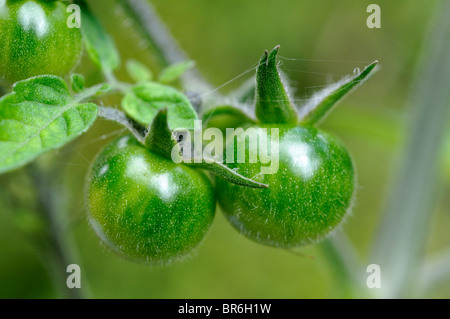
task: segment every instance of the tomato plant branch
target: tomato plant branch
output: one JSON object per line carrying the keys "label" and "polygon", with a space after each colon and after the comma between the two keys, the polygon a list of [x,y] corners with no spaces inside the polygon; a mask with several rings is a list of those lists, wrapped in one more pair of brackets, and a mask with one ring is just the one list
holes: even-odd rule
{"label": "tomato plant branch", "polygon": [[424,295],[434,290],[439,286],[449,285],[450,281],[450,249],[446,250],[448,251],[443,252],[437,256],[427,261],[421,270],[421,274],[419,280],[419,291]]}
{"label": "tomato plant branch", "polygon": [[66,280],[69,274],[66,272],[67,266],[74,263],[79,264],[77,255],[73,241],[69,235],[65,221],[66,216],[64,212],[58,211],[61,205],[56,205],[56,199],[60,194],[56,187],[52,187],[52,181],[48,180],[49,176],[48,172],[40,169],[35,163],[30,166],[31,176],[34,182],[39,201],[40,213],[46,222],[49,233],[49,242],[48,248],[43,255],[44,263],[61,297],[79,299],[84,297],[84,292],[82,288],[70,289],[67,287]]}
{"label": "tomato plant branch", "polygon": [[350,241],[342,231],[338,231],[329,238],[320,244],[323,254],[327,260],[331,271],[336,274],[336,284],[338,287],[340,292],[347,297],[354,297],[359,295],[355,292],[361,292],[359,288],[364,281],[361,275],[360,267],[360,263]]}
{"label": "tomato plant branch", "polygon": [[141,127],[136,123],[128,118],[123,112],[117,109],[111,107],[99,106],[99,117],[112,121],[116,122],[122,125],[128,129],[135,137],[140,143],[145,144],[144,131],[145,129]]}
{"label": "tomato plant branch", "polygon": [[379,264],[383,273],[383,297],[407,297],[413,290],[426,245],[431,217],[435,207],[437,190],[440,183],[438,168],[450,114],[450,92],[446,86],[450,81],[450,62],[448,58],[450,30],[450,2],[444,0],[437,8],[436,24],[426,44],[427,50],[423,56],[422,65],[418,79],[413,87],[411,96],[410,121],[405,145],[394,181],[389,194],[385,215],[378,232],[372,258],[373,262]]}
{"label": "tomato plant branch", "polygon": [[118,81],[114,74],[114,73],[112,70],[104,68],[102,68],[102,72],[105,79],[108,83],[114,86],[116,86],[118,85]]}
{"label": "tomato plant branch", "polygon": [[[134,23],[134,28],[148,41],[157,57],[161,66],[164,67],[183,61],[190,60],[172,36],[162,20],[160,18],[149,1],[141,0],[118,0],[124,10],[125,14],[129,16]],[[212,91],[213,87],[208,82],[195,67],[187,71],[181,78],[181,81],[185,90],[203,93]]]}

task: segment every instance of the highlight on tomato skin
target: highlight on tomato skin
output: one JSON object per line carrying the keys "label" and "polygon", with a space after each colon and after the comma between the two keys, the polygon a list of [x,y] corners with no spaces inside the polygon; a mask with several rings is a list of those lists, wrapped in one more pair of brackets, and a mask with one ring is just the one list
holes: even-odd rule
{"label": "highlight on tomato skin", "polygon": [[70,15],[67,11],[67,3],[59,1],[18,0],[18,1],[7,0],[0,2],[0,83],[7,85],[34,76],[45,74],[65,76],[76,66],[80,58],[82,50],[82,36],[79,28],[68,28],[67,21]]}
{"label": "highlight on tomato skin", "polygon": [[86,195],[90,222],[96,232],[105,244],[116,253],[129,260],[157,265],[167,264],[185,258],[203,240],[213,220],[215,212],[215,200],[213,187],[210,180],[202,171],[176,164],[165,158],[146,149],[133,138],[129,136],[124,136],[111,143],[99,154],[90,170],[86,185]]}
{"label": "highlight on tomato skin", "polygon": [[[269,185],[267,189],[250,189],[228,183],[220,178],[216,178],[217,196],[224,215],[233,226],[245,236],[259,243],[271,246],[286,248],[302,246],[320,241],[332,232],[345,218],[350,212],[355,193],[356,179],[353,161],[345,146],[335,137],[316,128],[286,125],[264,125],[265,128],[279,128],[279,164],[278,171],[272,174],[261,174],[262,163],[238,163],[228,164],[231,168],[236,169],[242,174]],[[254,152],[247,144],[247,151]]]}

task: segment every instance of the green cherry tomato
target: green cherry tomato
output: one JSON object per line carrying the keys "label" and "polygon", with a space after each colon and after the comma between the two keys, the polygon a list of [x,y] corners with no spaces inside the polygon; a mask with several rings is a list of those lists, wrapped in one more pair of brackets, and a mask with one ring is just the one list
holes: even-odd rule
{"label": "green cherry tomato", "polygon": [[146,149],[133,138],[129,136],[124,136],[108,145],[98,156],[90,169],[86,189],[87,199],[90,221],[94,229],[104,243],[121,256],[131,260],[155,264],[165,264],[183,257],[201,242],[212,222],[215,211],[214,190],[210,181],[202,171],[190,168],[182,164],[177,164]]}
{"label": "green cherry tomato", "polygon": [[[278,147],[279,151],[279,163],[278,172],[271,174],[261,174],[261,167],[269,164],[247,162],[243,163],[226,164],[241,174],[262,183],[268,184],[270,188],[260,189],[247,188],[226,182],[221,178],[216,178],[217,196],[223,212],[231,224],[244,235],[260,243],[272,246],[287,248],[305,245],[322,239],[340,223],[348,212],[352,203],[355,185],[355,176],[352,160],[347,150],[338,139],[313,127],[278,126],[262,126],[267,129],[279,127]],[[258,150],[250,148],[247,141],[246,152],[258,152]],[[238,140],[246,137],[237,135]]]}
{"label": "green cherry tomato", "polygon": [[67,4],[59,1],[48,1],[2,0],[0,4],[0,79],[4,84],[8,84],[37,75],[48,74],[64,76],[71,71],[79,59],[82,47],[81,32],[79,28],[68,28],[67,20],[71,13],[67,13]]}

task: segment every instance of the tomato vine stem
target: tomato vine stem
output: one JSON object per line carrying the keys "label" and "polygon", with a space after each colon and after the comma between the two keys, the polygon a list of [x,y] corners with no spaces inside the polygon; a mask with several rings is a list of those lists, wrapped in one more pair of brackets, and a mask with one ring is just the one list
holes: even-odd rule
{"label": "tomato vine stem", "polygon": [[[134,23],[133,27],[140,33],[142,37],[146,39],[153,49],[152,53],[158,57],[159,63],[163,68],[178,62],[189,60],[188,56],[180,47],[167,28],[149,1],[141,0],[119,0],[119,3],[122,7],[124,12]],[[211,92],[214,88],[202,75],[197,68],[193,67],[184,74],[181,78],[182,85],[186,90],[200,93]]]}
{"label": "tomato vine stem", "polygon": [[361,263],[356,253],[353,249],[353,245],[342,230],[338,230],[319,245],[332,273],[336,274],[335,278],[336,290],[342,294],[342,297],[353,298],[357,296],[361,296],[364,292],[359,288],[364,280],[361,269]]}
{"label": "tomato vine stem", "polygon": [[437,201],[437,194],[441,180],[438,169],[445,136],[449,122],[450,110],[449,106],[450,94],[446,84],[450,81],[450,63],[448,59],[450,28],[450,2],[444,1],[435,8],[436,20],[432,20],[433,26],[432,32],[426,35],[427,39],[425,43],[421,66],[416,82],[411,91],[410,105],[408,111],[410,115],[405,144],[393,178],[385,210],[385,214],[379,226],[375,241],[371,258],[376,261],[383,270],[384,276],[383,297],[388,298],[411,297],[416,287],[416,279],[420,272],[419,266],[423,260],[425,253],[432,218]]}
{"label": "tomato vine stem", "polygon": [[49,235],[47,248],[42,255],[40,255],[51,279],[60,296],[64,298],[77,299],[81,299],[86,297],[85,288],[80,288],[68,289],[66,282],[68,274],[66,271],[68,265],[75,263],[79,265],[79,259],[75,244],[70,235],[70,231],[65,223],[66,217],[65,212],[57,211],[56,207],[61,208],[61,206],[55,203],[58,191],[53,186],[53,181],[49,181],[49,174],[35,164],[29,166],[30,175],[36,187],[35,187],[38,197],[38,201],[39,213],[43,218],[48,226]]}

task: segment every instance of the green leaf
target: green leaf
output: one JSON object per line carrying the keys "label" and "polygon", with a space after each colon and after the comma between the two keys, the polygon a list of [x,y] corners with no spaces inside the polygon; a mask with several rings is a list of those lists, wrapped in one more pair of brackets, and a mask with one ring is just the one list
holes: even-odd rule
{"label": "green leaf", "polygon": [[93,103],[79,103],[79,99],[71,97],[64,81],[60,77],[44,75],[17,82],[14,87],[13,92],[0,99],[0,173],[14,169],[31,161],[39,155],[49,150],[61,147],[87,130],[97,117],[98,107]]}
{"label": "green leaf", "polygon": [[290,98],[280,76],[277,65],[277,57],[280,46],[276,46],[269,54],[266,50],[261,59],[257,71],[256,102],[255,108],[256,116],[261,123],[272,123],[279,124],[288,123],[293,124],[297,123],[297,115],[295,107],[291,102]]}
{"label": "green leaf", "polygon": [[122,101],[122,106],[124,110],[129,116],[142,125],[147,126],[151,123],[159,110],[164,108],[168,108],[168,123],[170,129],[183,128],[189,130],[194,128],[194,121],[198,117],[190,102],[186,96],[172,87],[163,85],[155,82],[146,82],[138,84],[127,93]]}
{"label": "green leaf", "polygon": [[88,53],[92,61],[99,67],[104,70],[111,71],[117,68],[120,63],[120,57],[113,40],[103,27],[100,22],[91,12],[85,1],[78,1],[81,8],[81,12],[82,22],[81,26],[84,42]]}
{"label": "green leaf", "polygon": [[79,93],[80,92],[84,89],[85,85],[85,80],[82,74],[72,74],[71,77],[71,83],[72,89],[75,93]]}
{"label": "green leaf", "polygon": [[[173,37],[150,1],[138,0],[120,0],[114,2],[115,7],[124,20],[126,20],[139,36],[149,46],[148,50],[152,55],[156,63],[162,67],[166,67],[179,61],[184,61],[188,59],[185,53],[179,46],[177,42]],[[180,80],[185,90],[201,93],[208,93],[208,97],[220,97],[220,95],[208,81],[207,82],[197,69],[191,69],[188,76],[183,76]]]}
{"label": "green leaf", "polygon": [[153,74],[150,69],[145,66],[145,65],[138,61],[132,59],[127,61],[126,65],[127,71],[132,79],[136,82],[144,82],[151,81],[153,78]]}
{"label": "green leaf", "polygon": [[184,72],[191,68],[195,65],[194,61],[187,60],[189,61],[185,61],[171,65],[166,68],[162,70],[158,77],[158,81],[164,84],[167,84],[172,82],[176,80],[182,76]]}
{"label": "green leaf", "polygon": [[365,82],[374,72],[379,61],[375,61],[367,66],[365,68],[362,72],[347,77],[321,91],[314,95],[311,99],[312,102],[303,106],[300,112],[299,116],[301,124],[307,124],[311,125],[317,123],[327,115],[331,111],[332,107],[353,89]]}

